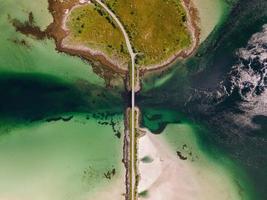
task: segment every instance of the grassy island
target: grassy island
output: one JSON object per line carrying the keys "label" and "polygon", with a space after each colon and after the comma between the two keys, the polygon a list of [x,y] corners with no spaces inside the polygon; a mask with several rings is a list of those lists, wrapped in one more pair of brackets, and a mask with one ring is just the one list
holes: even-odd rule
{"label": "grassy island", "polygon": [[128,33],[135,51],[139,53],[137,64],[142,67],[156,65],[165,62],[180,51],[190,46],[191,42],[191,35],[187,27],[187,19],[186,12],[180,0],[138,0],[106,0],[105,2],[109,7],[120,19]]}
{"label": "grassy island", "polygon": [[[127,32],[134,50],[138,55],[136,61],[139,68],[147,68],[156,66],[171,62],[174,58],[183,53],[184,50],[189,49],[192,43],[192,35],[188,27],[188,17],[185,9],[180,0],[127,0],[106,0],[104,2],[109,8],[119,19]],[[86,47],[95,53],[101,52],[108,60],[112,61],[121,67],[126,67],[129,61],[129,57],[123,35],[119,27],[109,14],[99,6],[96,2],[92,1],[93,2],[80,5],[72,9],[67,18],[66,25],[69,30],[69,34],[65,41],[69,44]]]}
{"label": "grassy island", "polygon": [[[33,24],[33,16],[29,16],[29,22],[21,23],[18,20],[13,23],[17,30],[27,35],[34,35],[39,39],[43,39],[47,37],[53,37],[56,41],[56,46],[59,51],[66,52],[72,55],[77,55],[87,60],[100,62],[105,66],[111,68],[119,73],[124,74],[128,71],[130,61],[133,56],[132,49],[137,56],[135,58],[136,65],[139,69],[144,70],[161,67],[167,65],[172,62],[178,57],[184,58],[190,55],[197,46],[199,41],[198,14],[191,1],[185,0],[107,0],[70,0],[66,1],[56,0],[49,0],[49,10],[53,17],[53,21],[44,32]],[[131,44],[131,50],[128,49]]]}
{"label": "grassy island", "polygon": [[94,53],[102,53],[107,59],[112,61],[118,65],[122,67],[127,67],[129,60],[129,55],[124,40],[122,33],[113,20],[103,9],[91,3],[75,7],[72,10],[67,18],[66,24],[69,34],[67,38],[65,38],[65,43],[68,45],[77,46],[80,48],[88,48]]}

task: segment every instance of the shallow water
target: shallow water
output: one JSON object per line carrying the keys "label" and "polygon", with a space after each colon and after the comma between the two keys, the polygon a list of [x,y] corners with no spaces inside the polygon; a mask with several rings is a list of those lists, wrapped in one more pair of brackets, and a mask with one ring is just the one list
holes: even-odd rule
{"label": "shallow water", "polygon": [[[222,191],[226,191],[222,194],[228,194],[231,198],[229,199],[257,199],[257,195],[255,192],[255,187],[251,182],[251,178],[243,166],[237,161],[230,158],[228,150],[216,145],[214,138],[217,137],[217,131],[208,126],[204,126],[200,123],[189,119],[176,109],[170,109],[142,107],[142,126],[150,129],[154,133],[158,134],[158,137],[167,142],[175,155],[178,150],[184,158],[186,156],[186,162],[191,166],[193,166],[193,170],[197,173],[196,178],[200,187],[203,186],[203,192],[200,196],[206,196],[207,199],[211,198]],[[227,196],[221,195],[220,196],[223,200],[228,198]],[[210,183],[215,186],[209,188]],[[242,196],[238,195],[241,190]],[[239,151],[237,147],[236,151]]]}
{"label": "shallow water", "polygon": [[0,7],[1,15],[5,15],[6,18],[8,14],[12,17],[15,17],[23,21],[28,19],[28,14],[29,12],[33,12],[34,17],[35,21],[40,27],[43,30],[51,23],[53,19],[51,15],[48,10],[48,1],[46,0],[30,1],[32,0],[24,0],[18,1],[12,0],[6,1],[2,0],[0,1],[1,5]]}
{"label": "shallow water", "polygon": [[[121,133],[123,128],[122,116],[124,100],[120,95],[120,91],[109,90],[104,87],[104,80],[94,74],[90,65],[77,58],[56,52],[54,42],[49,40],[38,41],[15,32],[13,28],[8,21],[8,14],[21,20],[27,20],[29,10],[34,12],[36,23],[44,29],[51,22],[51,15],[46,11],[47,4],[46,0],[35,2],[28,0],[18,1],[8,1],[0,0],[0,74],[1,91],[0,108],[0,199],[14,199],[29,200],[34,199],[47,200],[83,199],[107,193],[114,183],[118,183],[119,193],[124,193],[124,171],[121,163],[122,153],[122,140],[116,137],[113,129],[108,125],[98,125],[98,119],[92,118],[86,121],[86,115],[72,114],[72,112],[87,113],[108,107],[110,112],[119,111]],[[214,123],[215,116],[207,117],[205,109],[209,106],[210,102],[199,94],[213,88],[221,81],[220,77],[226,74],[232,65],[235,50],[245,46],[252,33],[257,32],[267,18],[262,18],[267,4],[263,1],[243,0],[240,4],[241,12],[234,12],[227,17],[229,7],[222,3],[226,1],[195,0],[200,9],[201,25],[203,29],[202,39],[203,43],[200,49],[192,59],[175,64],[172,69],[164,73],[160,78],[156,76],[145,80],[143,89],[137,101],[143,114],[143,126],[147,127],[168,142],[174,151],[180,150],[184,143],[191,147],[194,153],[201,157],[200,162],[194,162],[196,169],[200,170],[205,180],[208,169],[217,186],[225,188],[233,195],[234,200],[238,199],[237,192],[241,192],[245,198],[256,200],[261,199],[265,200],[266,168],[264,153],[265,147],[265,138],[247,136],[237,129],[223,130],[220,121],[221,112],[216,115],[219,120]],[[75,117],[68,122],[58,121],[46,122],[48,118],[58,117],[63,115]],[[110,181],[102,176],[114,167],[117,175]],[[16,44],[12,41],[25,39],[28,47]],[[205,40],[216,26],[218,27],[213,35]],[[258,193],[260,197],[249,198],[252,193]],[[83,177],[84,169],[91,178]],[[191,121],[186,119],[181,112],[190,117]],[[266,132],[266,127],[262,126],[261,131]],[[116,195],[116,199],[122,198],[121,194]],[[206,14],[207,9],[211,11]],[[191,102],[194,98],[198,99]]]}
{"label": "shallow water", "polygon": [[[213,157],[213,150],[212,146],[218,149],[223,155],[236,163],[237,168],[244,172],[248,179],[250,185],[249,190],[253,196],[251,199],[264,200],[267,198],[266,193],[266,153],[267,149],[266,140],[266,126],[255,123],[255,116],[263,119],[267,118],[265,109],[266,105],[263,95],[255,96],[246,104],[247,99],[240,96],[241,92],[236,85],[234,87],[226,80],[238,78],[238,74],[243,74],[239,71],[232,71],[232,67],[240,63],[240,59],[237,52],[243,49],[244,51],[253,47],[253,46],[248,47],[248,42],[252,35],[256,33],[262,32],[262,26],[267,23],[267,2],[258,0],[243,0],[238,3],[210,37],[203,42],[196,55],[184,62],[180,62],[174,65],[171,70],[166,70],[162,76],[158,75],[147,77],[143,81],[145,90],[140,93],[137,101],[143,111],[150,107],[154,110],[161,110],[165,106],[169,113],[182,112],[187,117],[203,126],[207,131],[196,132],[201,141],[201,145],[210,157]],[[145,122],[145,126],[147,126],[153,130],[157,130],[162,124],[166,127],[166,122],[171,123],[176,122],[175,118],[172,120],[158,120]],[[254,80],[255,76],[266,76],[260,72],[265,63],[257,63],[256,71],[253,75],[245,76],[249,83]],[[161,76],[162,78],[166,73],[170,78],[160,85],[155,86]],[[163,111],[158,111],[158,114],[165,115]],[[266,51],[263,47],[262,53]],[[262,43],[259,47],[266,44]],[[234,88],[231,92],[230,87]],[[246,66],[250,62],[245,63]]]}
{"label": "shallow water", "polygon": [[[96,196],[103,200],[107,198],[107,190],[116,199],[123,199],[122,194],[125,190],[124,178],[125,174],[122,162],[123,143],[122,136],[124,130],[121,91],[107,91],[104,80],[94,73],[90,64],[83,61],[79,58],[56,52],[54,41],[50,40],[39,41],[33,38],[24,36],[16,31],[9,21],[9,17],[24,21],[28,19],[28,14],[32,11],[36,24],[43,29],[51,22],[52,18],[47,9],[48,4],[47,0],[33,1],[29,0],[17,1],[8,1],[0,0],[0,80],[1,84],[0,117],[0,199],[41,200],[93,200]],[[117,115],[116,104],[121,114]],[[108,106],[109,110],[101,111]],[[22,40],[26,45],[20,44]]]}
{"label": "shallow water", "polygon": [[[51,22],[52,18],[51,14],[48,12],[47,7],[48,3],[47,0],[35,1],[33,2],[29,0],[17,1],[12,0],[10,1],[0,0],[0,30],[1,28],[0,37],[0,53],[1,57],[0,62],[0,72],[10,72],[33,73],[39,73],[47,75],[52,75],[69,81],[73,81],[79,79],[88,81],[93,84],[104,86],[104,80],[94,73],[90,64],[83,62],[80,58],[69,56],[63,53],[58,53],[55,49],[55,45],[53,40],[38,41],[30,37],[26,37],[16,31],[9,21],[8,14],[12,19],[16,18],[23,22],[28,19],[28,15],[32,10],[37,25],[45,28]],[[27,46],[14,43],[13,40],[22,40],[26,40]]]}
{"label": "shallow water", "polygon": [[179,124],[169,124],[162,133],[161,135],[170,146],[174,155],[178,151],[185,160],[183,161],[191,167],[195,174],[193,178],[196,180],[197,184],[201,189],[201,193],[197,194],[196,195],[198,199],[217,199],[226,200],[224,199],[240,200],[251,199],[252,196],[249,182],[241,168],[237,167],[236,163],[228,159],[227,155],[223,154],[214,147],[207,150],[206,144],[198,142],[201,133],[198,128],[194,123],[184,121]]}
{"label": "shallow water", "polygon": [[197,9],[199,13],[200,23],[201,34],[201,38],[200,41],[203,42],[218,24],[222,20],[223,16],[227,14],[225,8],[225,1],[223,0],[193,0],[193,2]]}
{"label": "shallow water", "polygon": [[[118,139],[115,135],[110,125],[98,125],[100,120],[92,117],[92,115],[76,115],[69,121],[63,121],[41,122],[6,131],[0,128],[0,199],[41,200],[45,200],[49,199],[54,200],[74,200],[90,199],[91,196],[98,192],[104,191],[109,186],[119,181],[122,184],[116,189],[123,193],[124,189],[124,169],[121,162],[122,156],[122,139]],[[112,117],[116,123],[116,127],[119,131],[123,132],[123,120],[121,115]],[[103,175],[112,169],[116,169],[116,174],[109,180]],[[120,195],[115,199],[121,199]]]}

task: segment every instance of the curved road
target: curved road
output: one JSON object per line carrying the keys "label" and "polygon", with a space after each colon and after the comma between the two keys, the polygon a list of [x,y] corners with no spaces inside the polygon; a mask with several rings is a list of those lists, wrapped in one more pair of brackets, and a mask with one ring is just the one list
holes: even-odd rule
{"label": "curved road", "polygon": [[130,197],[131,195],[131,200],[135,200],[135,189],[136,191],[135,184],[135,178],[136,174],[135,169],[135,142],[135,62],[136,52],[135,54],[131,45],[129,37],[127,33],[122,24],[115,14],[100,0],[94,0],[113,18],[121,30],[125,39],[126,45],[131,58],[131,69],[132,73],[131,78],[132,78],[131,83],[131,129],[130,139],[131,156],[131,175],[131,186],[130,184],[131,189],[130,190],[131,192]]}

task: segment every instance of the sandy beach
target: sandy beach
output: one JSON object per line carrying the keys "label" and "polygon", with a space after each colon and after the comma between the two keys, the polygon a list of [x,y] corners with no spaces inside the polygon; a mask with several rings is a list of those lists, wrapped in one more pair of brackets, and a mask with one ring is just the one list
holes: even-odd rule
{"label": "sandy beach", "polygon": [[[218,167],[213,163],[198,164],[196,160],[195,164],[189,160],[185,160],[178,157],[175,151],[170,148],[170,144],[160,135],[155,135],[146,130],[146,134],[139,139],[139,147],[138,151],[139,163],[139,173],[141,178],[139,183],[138,192],[144,195],[139,195],[139,200],[215,200],[213,199],[222,200],[237,200],[242,199],[236,186],[233,181],[226,172],[222,168]],[[150,161],[149,163],[141,161],[146,157],[150,157]]]}

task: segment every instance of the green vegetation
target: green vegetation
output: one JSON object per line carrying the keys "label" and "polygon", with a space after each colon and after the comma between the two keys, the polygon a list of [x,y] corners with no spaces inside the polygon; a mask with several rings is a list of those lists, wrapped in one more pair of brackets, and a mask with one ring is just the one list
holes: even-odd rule
{"label": "green vegetation", "polygon": [[169,59],[172,55],[189,46],[191,42],[191,37],[186,26],[187,17],[184,9],[179,0],[153,0],[155,1],[148,0],[105,0],[110,9],[116,14],[123,24],[128,33],[135,51],[140,53],[138,57],[137,64],[142,67],[161,63]]}
{"label": "green vegetation", "polygon": [[144,157],[140,160],[144,163],[149,163],[153,162],[153,158],[150,157],[150,156],[146,156]]}
{"label": "green vegetation", "polygon": [[141,192],[137,195],[140,197],[148,197],[148,191],[146,190]]}
{"label": "green vegetation", "polygon": [[128,66],[129,56],[123,35],[118,27],[111,17],[104,10],[97,6],[93,4],[86,4],[86,5],[75,8],[70,14],[67,20],[67,26],[70,30],[70,34],[68,38],[68,44],[72,44],[84,46],[88,47],[95,51],[100,51],[105,54],[108,58],[116,61],[116,63],[123,67]]}
{"label": "green vegetation", "polygon": [[[137,146],[138,140],[138,135],[139,135],[137,126],[138,127],[139,127],[138,122],[138,116],[139,114],[137,110],[135,109],[134,115],[134,119],[132,117],[132,108],[127,110],[128,120],[128,127],[130,140],[129,143],[129,158],[130,156],[129,163],[129,168],[128,166],[129,174],[129,183],[131,187],[130,188],[129,195],[130,200],[135,200],[131,198],[133,193],[135,197],[138,195],[137,190],[140,177],[139,178],[138,171],[138,165],[137,167],[138,156],[137,152],[138,152]],[[134,121],[134,132],[132,132],[132,122]],[[135,180],[133,180],[133,175],[135,175]],[[134,187],[132,187],[133,183],[134,181]],[[135,135],[132,137],[133,133]],[[134,141],[131,140],[134,139]],[[134,165],[134,167],[131,166]]]}
{"label": "green vegetation", "polygon": [[[148,0],[106,0],[106,4],[117,16],[124,26],[128,34],[134,49],[138,54],[136,62],[139,67],[146,67],[163,63],[182,50],[188,47],[191,43],[191,36],[186,24],[187,18],[186,13],[180,1],[176,0],[156,0],[152,1]],[[70,35],[68,38],[68,43],[84,45],[91,49],[103,52],[108,58],[125,67],[128,66],[129,56],[122,33],[116,23],[108,13],[97,4],[86,4],[86,5],[75,8],[71,13],[67,21],[67,26],[70,30]]]}

